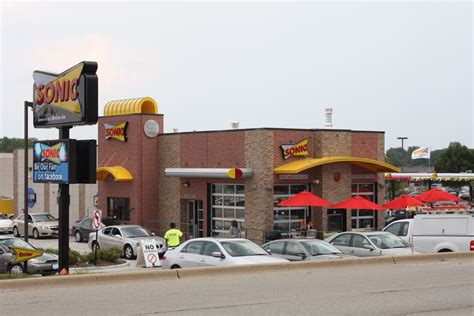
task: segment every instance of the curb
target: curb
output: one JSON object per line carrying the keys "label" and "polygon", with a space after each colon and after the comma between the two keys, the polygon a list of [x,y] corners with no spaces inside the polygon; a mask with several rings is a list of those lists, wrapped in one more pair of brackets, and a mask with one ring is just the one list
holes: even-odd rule
{"label": "curb", "polygon": [[295,270],[303,270],[323,268],[333,268],[353,266],[360,266],[380,264],[395,264],[412,263],[432,261],[444,261],[464,259],[465,260],[474,260],[474,252],[458,252],[454,253],[418,254],[417,255],[376,257],[319,261],[294,262],[266,264],[257,264],[195,268],[168,270],[163,269],[121,272],[110,272],[80,275],[56,276],[10,280],[0,281],[1,287],[0,293],[5,290],[20,289],[32,289],[38,287],[89,285],[104,282],[151,280],[155,281],[183,279],[197,277],[202,277],[271,272],[279,271],[282,272],[289,272]]}
{"label": "curb", "polygon": [[100,272],[106,270],[112,270],[119,269],[127,267],[131,265],[130,261],[127,261],[121,264],[107,266],[103,266],[95,267],[97,266],[89,267],[70,268],[70,274],[87,273],[91,273]]}

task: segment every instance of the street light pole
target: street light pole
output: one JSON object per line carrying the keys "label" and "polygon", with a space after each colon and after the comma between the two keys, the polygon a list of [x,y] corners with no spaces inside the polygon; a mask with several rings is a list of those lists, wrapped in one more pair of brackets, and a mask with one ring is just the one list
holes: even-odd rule
{"label": "street light pole", "polygon": [[[24,104],[24,239],[27,243],[28,241],[28,200],[28,173],[29,168],[28,159],[28,110],[34,106],[32,102],[25,101]],[[27,265],[28,261],[24,261],[24,272],[26,273],[28,268]]]}
{"label": "street light pole", "polygon": [[[408,139],[408,137],[397,137],[397,139],[401,140],[402,154],[403,155],[405,151],[404,150],[404,140]],[[402,160],[400,161],[401,165],[400,165],[402,173],[403,171],[403,157],[402,155]]]}

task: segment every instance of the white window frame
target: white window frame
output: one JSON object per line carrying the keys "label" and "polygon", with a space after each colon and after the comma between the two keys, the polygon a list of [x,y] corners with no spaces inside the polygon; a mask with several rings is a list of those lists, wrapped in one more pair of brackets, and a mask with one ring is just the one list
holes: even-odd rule
{"label": "white window frame", "polygon": [[[376,197],[375,193],[375,189],[376,183],[374,182],[353,182],[351,185],[351,196],[372,196],[374,202]],[[366,229],[366,227],[359,227],[360,221],[366,219],[372,219],[373,226],[369,228],[371,229],[375,229],[377,227],[375,210],[372,210],[372,215],[364,215],[360,216],[359,213],[360,209],[353,209],[351,212],[351,225],[353,229]],[[359,185],[369,185],[369,184],[373,186],[373,191],[371,192],[359,192]],[[352,192],[352,185],[357,185],[357,192]],[[352,220],[356,220],[356,227],[352,226]],[[356,216],[352,215],[352,211],[356,211]]]}
{"label": "white window frame", "polygon": [[[230,232],[226,229],[214,229],[214,221],[230,222],[233,220],[237,221],[242,232],[244,231],[245,227],[245,185],[240,183],[235,184],[233,183],[211,183],[211,202],[210,200],[211,207],[211,236],[228,236]],[[214,197],[234,197],[234,206],[217,205],[213,204]],[[233,209],[234,217],[230,218],[226,217],[214,217],[214,209],[219,209],[223,212],[223,209]],[[234,193],[230,193],[218,192],[213,192],[216,185],[224,186],[234,186]],[[237,210],[242,210],[244,214],[244,218],[237,218],[236,215]],[[244,206],[237,206],[237,197],[243,198]],[[237,186],[244,186],[244,193],[237,193]],[[216,232],[219,235],[215,235]]]}
{"label": "white window frame", "polygon": [[[273,211],[273,225],[278,224],[283,224],[288,223],[288,233],[292,232],[291,223],[298,223],[299,226],[302,220],[298,218],[294,219],[291,218],[292,211],[304,210],[304,215],[305,225],[307,219],[309,216],[309,207],[284,207],[274,206]],[[291,186],[305,186],[304,190],[308,191],[308,184],[275,184],[274,187],[280,186],[286,186],[288,190],[286,194],[274,194],[274,199],[278,199],[283,201],[297,194],[291,194]],[[275,220],[275,212],[281,211],[283,210],[288,210],[288,219]]]}

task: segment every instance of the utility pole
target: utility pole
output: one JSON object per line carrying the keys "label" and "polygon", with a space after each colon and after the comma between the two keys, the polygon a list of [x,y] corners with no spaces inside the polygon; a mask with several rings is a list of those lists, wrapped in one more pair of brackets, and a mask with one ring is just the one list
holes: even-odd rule
{"label": "utility pole", "polygon": [[[401,146],[403,155],[405,151],[404,150],[404,140],[408,139],[408,137],[397,137],[397,139],[401,140]],[[403,160],[404,159],[402,159],[400,167],[402,172],[403,172]],[[403,158],[403,156],[401,157]]]}
{"label": "utility pole", "polygon": [[[28,192],[28,176],[29,172],[28,155],[28,114],[29,108],[33,108],[33,103],[28,101],[24,101],[24,238],[25,242],[28,242],[28,215],[29,217],[28,210],[29,195]],[[26,273],[28,269],[27,265],[28,261],[24,261],[24,272]]]}

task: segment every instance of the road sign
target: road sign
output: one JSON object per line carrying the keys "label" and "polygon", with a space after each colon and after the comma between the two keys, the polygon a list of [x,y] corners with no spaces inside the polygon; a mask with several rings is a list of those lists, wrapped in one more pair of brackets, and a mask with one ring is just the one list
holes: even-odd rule
{"label": "road sign", "polygon": [[92,227],[97,230],[101,228],[102,224],[102,220],[101,222],[102,216],[102,211],[98,209],[95,209],[93,212],[93,220]]}
{"label": "road sign", "polygon": [[159,260],[158,253],[156,245],[156,241],[153,239],[147,239],[141,241],[141,246],[143,253],[145,264],[147,268],[157,267],[161,266],[161,264]]}
{"label": "road sign", "polygon": [[31,249],[25,248],[13,247],[12,249],[14,253],[13,264],[14,264],[28,260],[37,257],[42,256],[43,252]]}

